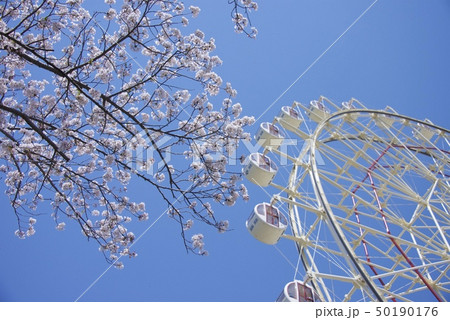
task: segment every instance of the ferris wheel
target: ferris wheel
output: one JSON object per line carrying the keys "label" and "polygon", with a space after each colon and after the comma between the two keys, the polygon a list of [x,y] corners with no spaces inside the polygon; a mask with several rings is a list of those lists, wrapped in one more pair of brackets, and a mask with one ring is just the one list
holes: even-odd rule
{"label": "ferris wheel", "polygon": [[264,188],[271,195],[266,202],[257,204],[246,223],[249,232],[257,239],[268,244],[275,244],[282,239],[292,240],[295,244],[297,256],[303,268],[302,278],[286,284],[278,301],[450,301],[450,163],[449,130],[436,126],[428,120],[422,121],[398,114],[390,106],[383,110],[370,110],[355,98],[338,106],[324,96],[306,106],[294,101],[293,106],[284,106],[272,123],[266,122],[261,124],[255,139],[263,148],[262,152],[249,155],[242,171],[248,180]]}

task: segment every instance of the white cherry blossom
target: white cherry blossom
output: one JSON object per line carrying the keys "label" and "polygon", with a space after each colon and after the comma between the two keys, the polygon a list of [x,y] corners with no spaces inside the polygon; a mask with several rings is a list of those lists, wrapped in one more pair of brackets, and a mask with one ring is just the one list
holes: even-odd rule
{"label": "white cherry blossom", "polygon": [[[50,203],[48,217],[54,220],[58,231],[79,226],[84,236],[97,242],[106,259],[120,270],[124,264],[116,259],[123,255],[136,257],[131,247],[136,238],[131,230],[137,223],[144,223],[156,214],[151,206],[127,193],[127,187],[136,181],[145,184],[159,200],[167,205],[169,215],[187,233],[196,231],[200,224],[193,225],[194,220],[202,221],[222,232],[228,229],[228,221],[217,221],[210,201],[224,205],[233,205],[239,198],[248,199],[248,192],[239,185],[240,178],[228,164],[240,141],[250,138],[245,128],[254,122],[253,117],[241,116],[243,108],[235,99],[238,92],[215,71],[223,61],[213,53],[216,47],[214,37],[192,26],[186,28],[190,18],[201,14],[200,8],[175,0],[164,1],[110,0],[96,2],[94,9],[87,10],[82,0],[42,0],[38,5],[32,0],[11,0],[0,4],[0,129],[0,175],[5,184],[5,192],[18,219],[18,230],[14,233],[21,239],[32,236],[44,220],[44,214],[36,225],[36,212],[44,202]],[[255,1],[230,1],[233,20],[238,31],[254,35],[248,13],[258,9]],[[203,234],[198,233],[182,235],[184,246],[197,254],[205,255]]]}

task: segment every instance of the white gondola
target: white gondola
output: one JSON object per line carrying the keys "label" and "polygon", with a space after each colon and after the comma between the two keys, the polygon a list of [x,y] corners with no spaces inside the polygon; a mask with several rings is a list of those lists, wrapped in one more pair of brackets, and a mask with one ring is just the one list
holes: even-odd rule
{"label": "white gondola", "polygon": [[258,185],[263,187],[268,186],[276,174],[277,172],[277,167],[275,163],[267,156],[260,153],[253,153],[249,155],[249,156],[243,169],[243,173],[248,180]]}
{"label": "white gondola", "polygon": [[297,128],[299,127],[303,120],[300,115],[294,108],[287,106],[283,106],[278,116],[280,120],[279,123],[288,130],[290,128],[285,126],[287,124],[292,127]]}
{"label": "white gondola", "polygon": [[288,283],[284,288],[284,289],[276,301],[279,302],[322,302],[318,296],[313,289],[309,286],[298,280],[293,281]]}
{"label": "white gondola", "polygon": [[268,122],[262,122],[259,129],[255,136],[255,139],[258,144],[265,148],[270,146],[276,149],[280,146],[284,139],[284,135],[277,126],[272,124]]}
{"label": "white gondola", "polygon": [[[431,127],[423,125],[424,124],[418,123],[416,126],[414,131],[413,132],[414,137],[421,139],[426,141],[431,139],[434,135],[436,132]],[[429,120],[425,120],[426,122],[430,122],[431,123]]]}
{"label": "white gondola", "polygon": [[252,213],[246,222],[246,226],[250,233],[258,240],[264,243],[272,245],[272,244],[276,244],[285,231],[287,227],[287,221],[284,215],[275,207],[268,203],[258,203],[254,208]]}
{"label": "white gondola", "polygon": [[313,121],[317,123],[319,123],[327,118],[330,114],[329,110],[325,107],[323,103],[315,100],[314,100],[310,102],[310,104],[309,108],[307,112],[308,117]]}

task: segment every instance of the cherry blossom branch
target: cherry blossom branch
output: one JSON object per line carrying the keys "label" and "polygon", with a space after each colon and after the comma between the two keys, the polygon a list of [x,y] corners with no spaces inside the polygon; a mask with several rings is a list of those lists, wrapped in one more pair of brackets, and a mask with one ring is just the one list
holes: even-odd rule
{"label": "cherry blossom branch", "polygon": [[[200,254],[205,253],[202,234],[195,234],[189,239],[187,233],[195,219],[222,232],[229,226],[227,221],[218,221],[210,204],[210,200],[232,206],[239,197],[248,198],[246,189],[238,186],[239,174],[229,169],[227,157],[237,148],[239,141],[250,136],[242,129],[253,122],[252,117],[239,117],[242,108],[239,103],[231,104],[237,92],[214,71],[222,60],[211,54],[215,47],[213,39],[205,40],[205,34],[199,30],[188,34],[176,27],[188,24],[187,13],[183,3],[170,0],[162,2],[130,0],[118,5],[112,0],[105,0],[105,9],[89,12],[82,7],[82,1],[70,0],[66,2],[43,0],[37,4],[30,0],[23,0],[14,8],[10,2],[0,5],[0,40],[0,174],[5,176],[4,180],[18,220],[20,238],[34,234],[33,219],[28,223],[29,227],[25,234],[21,220],[27,215],[34,216],[34,211],[42,201],[50,201],[58,231],[63,229],[65,217],[76,220],[84,235],[99,242],[102,252],[110,263],[116,263],[117,254],[135,256],[129,250],[134,236],[124,225],[134,219],[145,221],[148,217],[144,203],[133,202],[127,195],[127,184],[135,177],[146,184],[168,208],[168,212],[180,226],[182,239],[187,250]],[[238,8],[248,15],[248,1],[241,1]],[[189,10],[194,17],[200,12],[199,8],[191,6]],[[135,155],[138,147],[151,159]],[[214,107],[213,103],[223,96],[222,107]],[[212,153],[223,154],[213,159]],[[155,160],[158,168],[152,171]]]}
{"label": "cherry blossom branch", "polygon": [[18,110],[11,108],[8,107],[4,105],[0,101],[0,109],[11,113],[21,118],[22,119],[37,133],[53,148],[55,152],[59,154],[65,161],[70,161],[69,157],[59,150],[58,146],[38,127],[36,126],[26,114]]}

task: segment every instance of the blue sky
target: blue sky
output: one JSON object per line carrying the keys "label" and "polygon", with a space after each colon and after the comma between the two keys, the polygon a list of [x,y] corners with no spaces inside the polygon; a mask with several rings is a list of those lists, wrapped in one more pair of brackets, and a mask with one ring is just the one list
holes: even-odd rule
{"label": "blue sky", "polygon": [[[450,2],[446,0],[379,0],[306,74],[263,115],[259,121],[271,121],[283,105],[289,105],[295,100],[306,103],[323,95],[338,103],[356,97],[368,107],[376,109],[390,105],[400,113],[420,119],[428,118],[437,125],[450,128],[450,109],[447,95],[450,87]],[[219,217],[230,221],[232,231],[221,234],[203,227],[209,257],[201,257],[186,253],[179,235],[178,225],[164,215],[134,246],[139,255],[136,259],[125,261],[125,269],[120,271],[112,268],[84,294],[80,301],[275,301],[285,283],[294,279],[294,269],[275,247],[263,244],[252,238],[245,228],[245,221],[256,203],[269,200],[265,192],[248,183],[251,199],[246,203],[240,201],[235,207],[215,207]],[[216,53],[224,62],[218,70],[224,81],[229,81],[238,92],[237,99],[244,108],[243,115],[254,115],[257,119],[375,0],[333,0],[309,1],[303,0],[259,1],[259,10],[250,17],[259,31],[256,41],[234,33],[227,1],[196,0],[192,2],[202,8],[200,16],[191,22],[191,26],[203,30],[207,37],[215,37],[217,47]],[[77,228],[68,226],[65,232],[56,232],[52,219],[40,218],[36,226],[37,234],[26,240],[20,240],[14,236],[17,221],[2,191],[0,198],[3,219],[0,225],[0,301],[75,301],[108,267],[97,248],[97,244],[86,240]],[[276,247],[295,265],[297,257],[294,245],[283,239]],[[136,236],[142,233],[165,209],[157,203],[151,203],[153,213],[147,224],[135,231]],[[148,202],[152,198],[151,191],[132,184],[130,192]],[[258,126],[254,126],[250,130],[254,135]]]}

